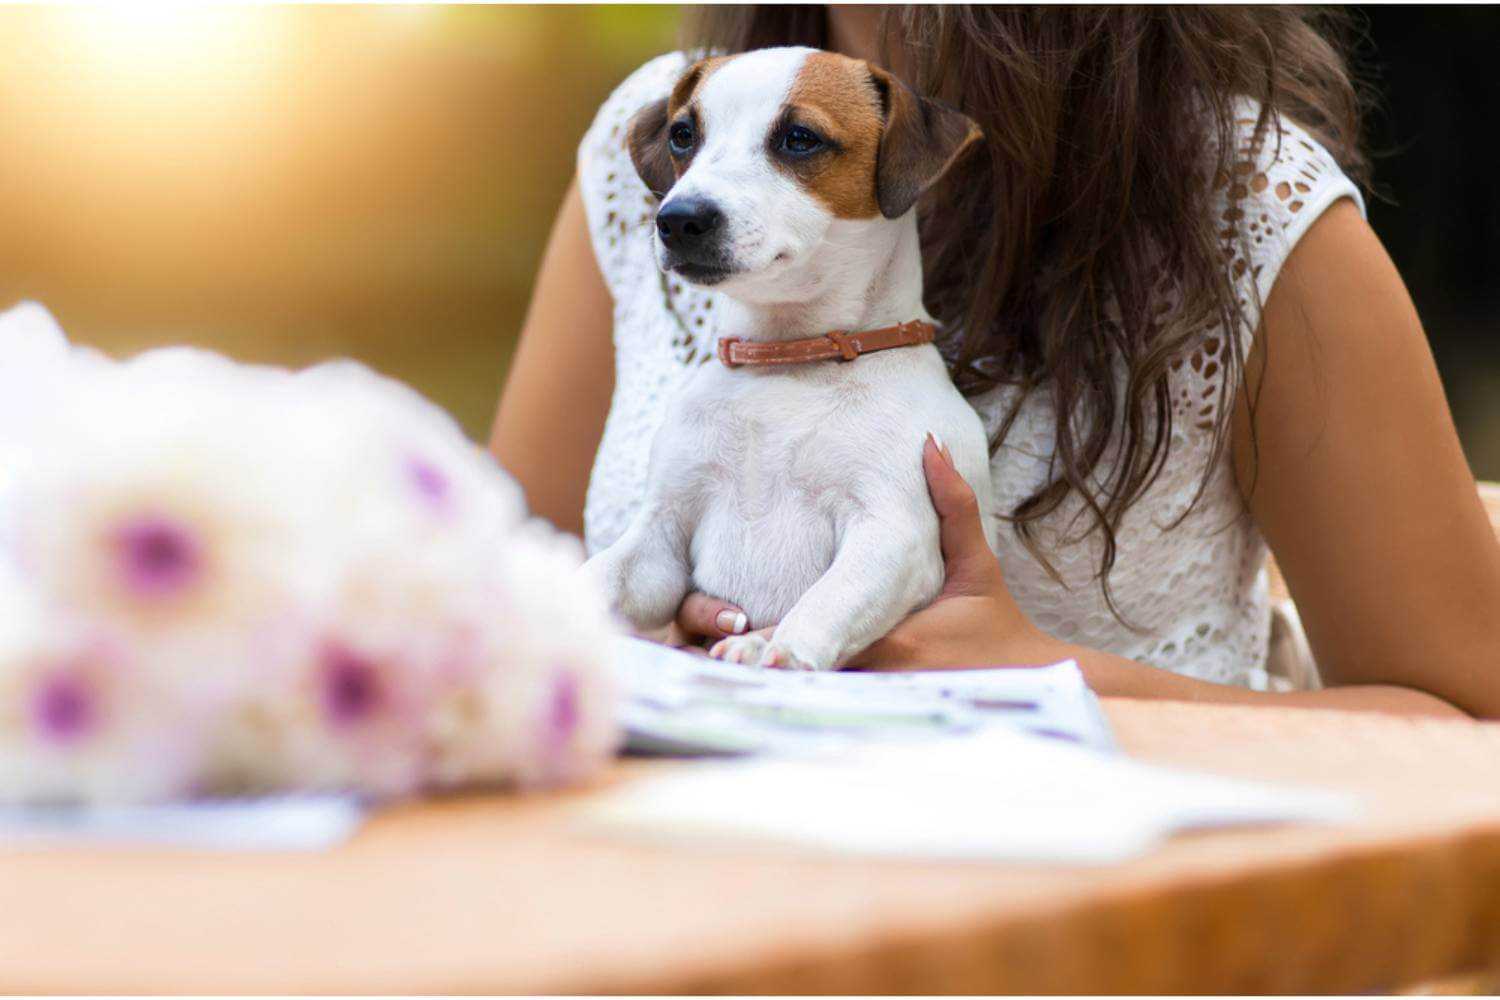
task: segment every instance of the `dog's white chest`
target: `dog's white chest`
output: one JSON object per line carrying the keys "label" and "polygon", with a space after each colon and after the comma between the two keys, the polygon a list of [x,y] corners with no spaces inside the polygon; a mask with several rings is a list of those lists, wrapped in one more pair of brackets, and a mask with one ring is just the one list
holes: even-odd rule
{"label": "dog's white chest", "polygon": [[688,386],[676,414],[667,423],[680,462],[672,462],[681,495],[689,496],[697,516],[691,530],[690,554],[695,587],[711,594],[733,595],[753,621],[778,621],[829,567],[840,545],[842,527],[850,516],[866,508],[877,481],[891,479],[890,445],[899,440],[914,455],[923,435],[895,404],[863,379],[737,377],[707,369]]}
{"label": "dog's white chest", "polygon": [[709,385],[685,399],[685,427],[692,427],[700,451],[690,472],[699,514],[690,545],[695,585],[709,594],[736,594],[752,621],[778,621],[829,566],[837,549],[839,512],[846,509],[858,490],[850,463],[824,415],[812,421],[788,421],[785,415],[826,409],[826,402],[797,383],[773,384],[761,379],[747,390],[718,395],[728,378],[721,376],[704,379]]}

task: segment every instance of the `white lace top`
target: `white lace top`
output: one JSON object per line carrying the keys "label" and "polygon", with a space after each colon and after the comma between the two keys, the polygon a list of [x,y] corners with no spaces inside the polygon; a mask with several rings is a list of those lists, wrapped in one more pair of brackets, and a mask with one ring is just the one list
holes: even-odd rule
{"label": "white lace top", "polygon": [[[1210,329],[1173,369],[1174,431],[1168,463],[1147,493],[1124,514],[1110,587],[1130,629],[1110,614],[1095,576],[1102,542],[1096,531],[1079,540],[1082,503],[1075,495],[1034,532],[1063,581],[1054,581],[1009,528],[1002,530],[999,558],[1016,601],[1040,627],[1059,638],[1195,677],[1263,689],[1270,617],[1265,566],[1266,546],[1244,509],[1227,459],[1221,459],[1193,513],[1172,527],[1196,495],[1209,454],[1220,385],[1215,376],[1228,345],[1222,331]],[[614,300],[616,389],[587,494],[585,515],[587,548],[595,552],[621,535],[643,494],[649,446],[672,394],[687,372],[715,357],[715,295],[662,275],[653,261],[650,226],[656,203],[638,179],[625,146],[628,120],[641,106],[666,95],[687,61],[681,53],[654,58],[628,78],[604,104],[579,148],[578,177],[597,259]],[[1219,189],[1226,221],[1238,221],[1249,235],[1249,255],[1225,248],[1229,267],[1253,319],[1296,240],[1328,206],[1347,196],[1364,208],[1359,193],[1328,152],[1294,123],[1283,121],[1279,145],[1272,130],[1252,164],[1248,159],[1257,106],[1243,101],[1241,149],[1248,160]],[[1009,510],[1045,483],[1055,435],[1050,403],[1033,395],[991,461],[999,509]],[[1000,389],[972,401],[993,432],[1012,398]],[[1245,200],[1229,207],[1231,186]]]}

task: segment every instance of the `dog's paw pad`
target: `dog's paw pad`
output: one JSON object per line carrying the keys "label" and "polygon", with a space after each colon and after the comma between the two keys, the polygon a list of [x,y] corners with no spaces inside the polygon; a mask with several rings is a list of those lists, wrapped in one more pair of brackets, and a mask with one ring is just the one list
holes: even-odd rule
{"label": "dog's paw pad", "polygon": [[715,644],[708,653],[711,657],[733,663],[748,665],[753,665],[761,661],[763,653],[767,646],[767,640],[762,636],[753,634],[726,637]]}

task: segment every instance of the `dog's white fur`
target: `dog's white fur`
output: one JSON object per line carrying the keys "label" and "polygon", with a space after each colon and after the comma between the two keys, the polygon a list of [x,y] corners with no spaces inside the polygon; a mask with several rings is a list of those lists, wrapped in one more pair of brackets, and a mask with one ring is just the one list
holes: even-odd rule
{"label": "dog's white fur", "polygon": [[[651,449],[647,497],[624,535],[588,562],[618,613],[642,631],[669,624],[687,592],[698,589],[743,607],[752,628],[779,623],[769,641],[750,634],[723,640],[713,654],[735,661],[815,669],[835,668],[938,595],[944,576],[936,518],[920,459],[929,432],[949,447],[956,467],[974,489],[992,550],[995,529],[986,437],[977,414],[955,389],[935,346],[921,345],[865,355],[855,361],[730,369],[714,361],[695,371],[672,404]],[[922,305],[922,276],[915,210],[898,218],[840,219],[768,158],[767,137],[810,49],[772,49],[740,56],[719,67],[697,91],[704,143],[665,201],[688,195],[712,199],[725,215],[724,243],[733,273],[718,283],[721,335],[757,340],[789,339],[931,319]],[[658,261],[670,263],[658,237]]]}

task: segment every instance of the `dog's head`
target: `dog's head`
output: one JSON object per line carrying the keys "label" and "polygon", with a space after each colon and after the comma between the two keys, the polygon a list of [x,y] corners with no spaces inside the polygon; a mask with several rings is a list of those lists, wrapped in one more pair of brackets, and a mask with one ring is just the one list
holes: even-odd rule
{"label": "dog's head", "polygon": [[669,96],[642,109],[631,122],[628,148],[644,184],[662,199],[656,218],[655,245],[660,266],[700,285],[721,285],[724,292],[749,300],[782,301],[810,291],[797,277],[815,257],[822,261],[858,244],[862,226],[878,226],[907,215],[919,197],[981,134],[977,124],[958,111],[919,96],[886,71],[859,60],[806,48],[776,48],[698,61],[683,73]]}

